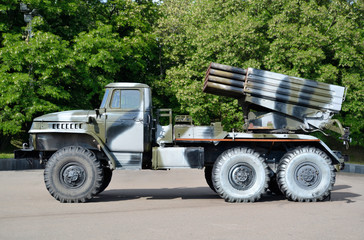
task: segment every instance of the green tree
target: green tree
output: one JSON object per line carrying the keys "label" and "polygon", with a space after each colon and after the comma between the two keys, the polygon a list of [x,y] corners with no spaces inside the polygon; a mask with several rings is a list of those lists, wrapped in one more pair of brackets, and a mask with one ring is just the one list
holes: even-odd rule
{"label": "green tree", "polygon": [[275,71],[344,86],[348,88],[347,98],[343,105],[342,112],[339,116],[343,121],[343,125],[350,126],[355,145],[360,144],[364,147],[364,124],[361,120],[364,113],[364,108],[362,104],[364,100],[364,87],[363,83],[364,77],[363,67],[364,62],[363,55],[364,46],[363,25],[363,12],[364,8],[363,1],[274,1],[274,13],[269,21],[268,39],[271,39],[269,54],[264,58],[266,68]]}
{"label": "green tree", "polygon": [[[193,116],[196,124],[207,124],[213,119],[221,120],[226,127],[242,129],[243,117],[236,100],[209,95],[202,93],[204,74],[210,62],[216,62],[243,67],[246,61],[253,62],[261,53],[260,49],[267,49],[267,43],[261,35],[259,30],[262,26],[257,22],[249,20],[250,16],[242,14],[247,3],[238,0],[226,1],[165,1],[161,7],[162,16],[159,21],[158,31],[163,49],[163,54],[166,72],[165,83],[166,94],[176,97],[182,112],[187,112]],[[245,25],[245,21],[249,22],[249,26]]]}
{"label": "green tree", "polygon": [[[0,4],[0,94],[0,136],[5,139],[29,129],[31,121],[35,117],[45,113],[76,108],[93,108],[97,107],[105,85],[113,81],[126,82],[143,82],[153,85],[154,79],[160,74],[157,68],[158,54],[156,38],[153,32],[153,25],[157,18],[157,6],[152,0],[110,0],[106,2],[83,0],[54,1],[50,0],[26,0],[22,1],[12,0]],[[26,25],[23,14],[20,10],[20,2],[26,3],[30,10],[36,9],[31,22],[32,34],[27,34],[30,24]]]}
{"label": "green tree", "polygon": [[236,101],[201,93],[205,71],[210,62],[216,62],[245,68],[253,67],[344,86],[348,87],[348,94],[341,113],[338,117],[342,119],[344,124],[351,127],[355,144],[363,144],[364,128],[362,121],[364,110],[362,103],[364,90],[363,81],[363,1],[343,1],[287,0],[227,1],[221,0],[217,1],[199,0],[195,1],[181,0],[163,1],[160,11],[162,16],[158,22],[157,32],[163,51],[163,61],[165,72],[165,81],[160,83],[166,89],[166,93],[176,97],[182,111],[187,111],[192,115],[198,124],[207,123],[214,119],[221,119],[228,128],[242,128],[242,114],[237,105]]}

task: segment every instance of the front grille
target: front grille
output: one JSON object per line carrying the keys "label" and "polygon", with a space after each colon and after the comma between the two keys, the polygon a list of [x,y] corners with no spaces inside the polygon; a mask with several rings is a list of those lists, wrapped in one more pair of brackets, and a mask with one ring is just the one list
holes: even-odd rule
{"label": "front grille", "polygon": [[71,129],[71,130],[76,129],[82,129],[82,123],[54,123],[53,125],[52,123],[52,128],[55,129],[62,129],[66,130]]}

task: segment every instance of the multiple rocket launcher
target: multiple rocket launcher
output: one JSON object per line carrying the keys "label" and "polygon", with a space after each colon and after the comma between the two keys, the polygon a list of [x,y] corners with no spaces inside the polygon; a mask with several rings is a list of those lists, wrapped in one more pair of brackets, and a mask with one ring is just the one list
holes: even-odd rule
{"label": "multiple rocket launcher", "polygon": [[[266,130],[280,132],[310,132],[320,130],[326,128],[338,132],[343,136],[348,133],[337,120],[331,120],[332,116],[340,111],[346,94],[346,88],[339,86],[315,81],[286,75],[252,68],[244,69],[215,63],[211,63],[207,71],[204,83],[203,91],[207,93],[239,99],[239,103],[241,104],[246,112],[247,130],[258,131]],[[265,112],[248,111],[251,109],[264,109]]]}

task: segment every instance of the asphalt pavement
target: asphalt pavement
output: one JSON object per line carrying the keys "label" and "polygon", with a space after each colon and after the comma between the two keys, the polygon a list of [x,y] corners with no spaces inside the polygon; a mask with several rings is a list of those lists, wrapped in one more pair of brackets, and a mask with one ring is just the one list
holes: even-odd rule
{"label": "asphalt pavement", "polygon": [[288,201],[281,196],[265,194],[260,201],[253,203],[227,203],[208,188],[202,170],[187,170],[155,171],[115,171],[109,187],[105,191],[88,203],[70,204],[58,202],[49,194],[44,185],[42,170],[11,171],[0,171],[0,239],[142,239],[206,239],[210,240],[219,239],[281,239],[364,239],[364,174],[338,173],[332,194],[331,201],[311,203],[301,203]]}

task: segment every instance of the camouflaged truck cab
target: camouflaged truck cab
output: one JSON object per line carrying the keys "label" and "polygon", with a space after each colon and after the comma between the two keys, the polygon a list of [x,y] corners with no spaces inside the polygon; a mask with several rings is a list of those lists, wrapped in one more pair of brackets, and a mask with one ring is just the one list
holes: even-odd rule
{"label": "camouflaged truck cab", "polygon": [[208,69],[204,85],[204,92],[238,99],[245,116],[244,132],[225,132],[220,123],[213,123],[209,126],[195,126],[191,117],[185,114],[173,117],[171,109],[158,109],[153,116],[151,90],[146,84],[132,83],[111,83],[106,86],[105,94],[99,109],[93,110],[80,110],[52,113],[36,118],[30,130],[30,144],[15,152],[15,158],[36,158],[45,163],[44,179],[46,187],[52,196],[61,202],[84,202],[105,190],[111,180],[114,170],[193,168],[204,169],[206,181],[211,189],[229,202],[255,202],[268,190],[276,194],[283,194],[289,199],[295,201],[318,201],[328,198],[335,182],[335,172],[344,166],[344,158],[339,152],[333,151],[323,142],[309,133],[330,130],[340,133],[344,143],[349,144],[349,130],[342,127],[339,121],[331,119],[333,115],[339,112],[345,96],[345,88],[336,86],[255,69],[243,69],[212,63]]}

